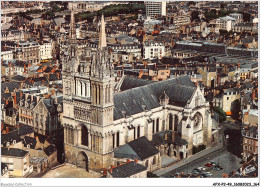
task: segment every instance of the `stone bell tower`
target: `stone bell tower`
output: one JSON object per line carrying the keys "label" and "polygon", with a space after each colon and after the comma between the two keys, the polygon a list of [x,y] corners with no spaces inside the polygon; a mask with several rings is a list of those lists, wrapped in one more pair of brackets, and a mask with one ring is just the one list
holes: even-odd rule
{"label": "stone bell tower", "polygon": [[[104,16],[102,16],[100,24],[99,43],[97,51],[91,51],[89,60],[85,62],[81,60],[77,61],[77,51],[74,14],[72,13],[69,44],[68,56],[67,63],[74,65],[68,71],[66,67],[63,73],[67,78],[63,80],[64,92],[63,104],[64,108],[63,120],[64,132],[65,161],[88,170],[90,169],[99,171],[112,165],[113,161],[113,151],[115,139],[115,132],[113,132],[113,109],[114,105],[113,98],[115,81],[113,65],[110,62],[107,48],[106,39]],[[72,77],[73,84],[68,85],[68,78]],[[66,89],[70,90],[69,95]]]}
{"label": "stone bell tower", "polygon": [[96,53],[92,55],[91,70],[91,74],[90,78],[91,82],[91,96],[92,94],[91,100],[92,118],[92,122],[100,126],[105,126],[113,124],[113,99],[115,80],[113,72],[113,66],[108,57],[108,52],[106,43],[105,24],[104,20],[104,16],[102,14],[101,23],[99,37],[99,43],[98,48]]}

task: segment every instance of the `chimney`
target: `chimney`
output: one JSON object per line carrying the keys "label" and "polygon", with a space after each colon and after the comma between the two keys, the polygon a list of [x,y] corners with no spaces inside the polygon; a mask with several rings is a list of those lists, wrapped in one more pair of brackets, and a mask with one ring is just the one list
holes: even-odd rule
{"label": "chimney", "polygon": [[20,92],[20,97],[21,99],[23,94],[21,90]]}
{"label": "chimney", "polygon": [[44,80],[42,80],[42,86],[44,86]]}
{"label": "chimney", "polygon": [[36,138],[36,142],[39,142],[39,137],[38,136],[34,137]]}
{"label": "chimney", "polygon": [[3,130],[4,126],[3,122],[2,124],[1,122],[1,132]]}
{"label": "chimney", "polygon": [[167,141],[167,133],[165,133],[164,136],[164,140]]}
{"label": "chimney", "polygon": [[15,93],[14,98],[14,103],[16,106],[17,102],[17,98]]}
{"label": "chimney", "polygon": [[27,100],[29,94],[27,92],[25,95],[25,100]]}
{"label": "chimney", "polygon": [[107,175],[107,169],[105,167],[103,170],[103,175]]}
{"label": "chimney", "polygon": [[256,94],[255,93],[255,89],[253,89],[252,94],[252,99],[254,100]]}
{"label": "chimney", "polygon": [[51,91],[52,95],[53,97],[55,93],[55,89],[52,89]]}
{"label": "chimney", "polygon": [[130,159],[127,159],[127,163],[131,162]]}
{"label": "chimney", "polygon": [[6,129],[6,133],[9,133],[9,127],[7,125]]}
{"label": "chimney", "polygon": [[138,159],[135,159],[134,162],[137,163],[138,163]]}

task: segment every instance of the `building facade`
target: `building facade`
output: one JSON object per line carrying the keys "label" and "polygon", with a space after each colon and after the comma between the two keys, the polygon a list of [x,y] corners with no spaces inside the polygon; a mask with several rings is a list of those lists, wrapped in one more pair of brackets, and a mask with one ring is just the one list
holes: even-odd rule
{"label": "building facade", "polygon": [[154,18],[156,16],[166,16],[166,1],[160,2],[151,2],[146,1],[145,3],[146,9],[146,15],[147,17],[151,17]]}
{"label": "building facade", "polygon": [[[104,168],[108,168],[113,164],[114,150],[128,144],[135,142],[140,145],[138,142],[142,140],[148,144],[153,140],[153,135],[157,133],[165,133],[167,130],[167,136],[172,145],[168,148],[162,148],[161,152],[155,151],[154,153],[155,157],[149,157],[151,163],[156,163],[156,167],[152,167],[151,171],[159,167],[160,159],[160,153],[165,153],[183,159],[192,155],[192,147],[203,144],[207,147],[211,145],[212,141],[212,122],[209,110],[209,105],[206,101],[200,88],[195,86],[187,76],[153,83],[146,85],[140,86],[137,79],[134,81],[137,86],[132,87],[120,85],[129,88],[118,93],[114,93],[115,79],[113,66],[109,58],[106,40],[104,17],[102,15],[98,47],[96,51],[86,51],[85,55],[79,56],[77,54],[76,34],[75,29],[74,13],[72,10],[71,17],[71,25],[68,51],[62,60],[63,62],[63,71],[62,75],[63,81],[63,117],[62,122],[64,129],[65,160],[70,163],[82,168],[100,171]],[[122,85],[127,82],[121,81]],[[146,161],[142,164],[146,165]]]}

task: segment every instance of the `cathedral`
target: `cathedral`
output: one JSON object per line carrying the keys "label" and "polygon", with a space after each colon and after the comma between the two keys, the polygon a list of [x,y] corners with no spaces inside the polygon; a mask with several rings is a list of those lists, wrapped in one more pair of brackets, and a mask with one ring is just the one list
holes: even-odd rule
{"label": "cathedral", "polygon": [[129,159],[136,159],[152,171],[160,167],[161,156],[165,155],[174,156],[180,159],[186,158],[192,155],[192,148],[195,146],[204,145],[209,148],[214,141],[214,135],[215,131],[212,127],[212,120],[208,102],[205,101],[203,90],[199,87],[194,85],[186,75],[180,77],[157,82],[143,80],[127,77],[122,77],[117,83],[113,65],[109,58],[109,52],[106,41],[105,25],[104,16],[101,16],[98,48],[94,50],[87,48],[84,53],[79,55],[77,45],[74,14],[72,9],[69,39],[69,45],[62,60],[63,98],[63,117],[62,122],[64,129],[64,145],[66,162],[82,167],[88,170],[100,171],[113,165],[117,162]]}

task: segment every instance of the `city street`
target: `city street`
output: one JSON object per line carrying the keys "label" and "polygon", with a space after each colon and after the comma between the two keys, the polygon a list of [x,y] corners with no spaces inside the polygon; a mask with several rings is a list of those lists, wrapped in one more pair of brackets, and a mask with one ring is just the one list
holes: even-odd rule
{"label": "city street", "polygon": [[[193,169],[200,167],[204,167],[208,171],[214,175],[210,176],[213,178],[221,178],[223,173],[229,173],[232,171],[236,171],[241,165],[240,163],[241,159],[232,154],[233,153],[228,152],[226,148],[223,148],[219,150],[211,153],[192,162],[184,165],[165,174],[160,177],[173,177],[175,173],[180,173],[182,172],[187,173],[191,173]],[[223,170],[217,171],[213,170],[211,166],[211,168],[204,166],[208,161],[213,161],[220,164],[223,168]],[[185,162],[185,160],[182,161]]]}
{"label": "city street", "polygon": [[[240,125],[236,123],[230,119],[228,119],[228,120],[221,124],[220,125],[221,128],[219,132],[220,136],[220,137],[224,136],[224,147],[218,150],[214,151],[191,162],[188,161],[188,164],[184,164],[187,162],[185,159],[182,161],[183,165],[177,168],[176,167],[173,169],[167,172],[166,173],[162,171],[156,173],[161,177],[173,177],[175,173],[180,173],[182,172],[187,173],[191,173],[193,169],[200,167],[204,167],[208,172],[212,173],[212,178],[221,178],[223,173],[227,173],[227,174],[240,168],[242,164],[239,163],[242,161],[240,148],[241,150],[240,135]],[[218,171],[214,170],[213,171],[213,167],[209,167],[203,166],[209,161],[213,161],[217,163],[219,163],[219,165],[223,167],[223,170]],[[164,170],[169,170],[169,167]]]}

